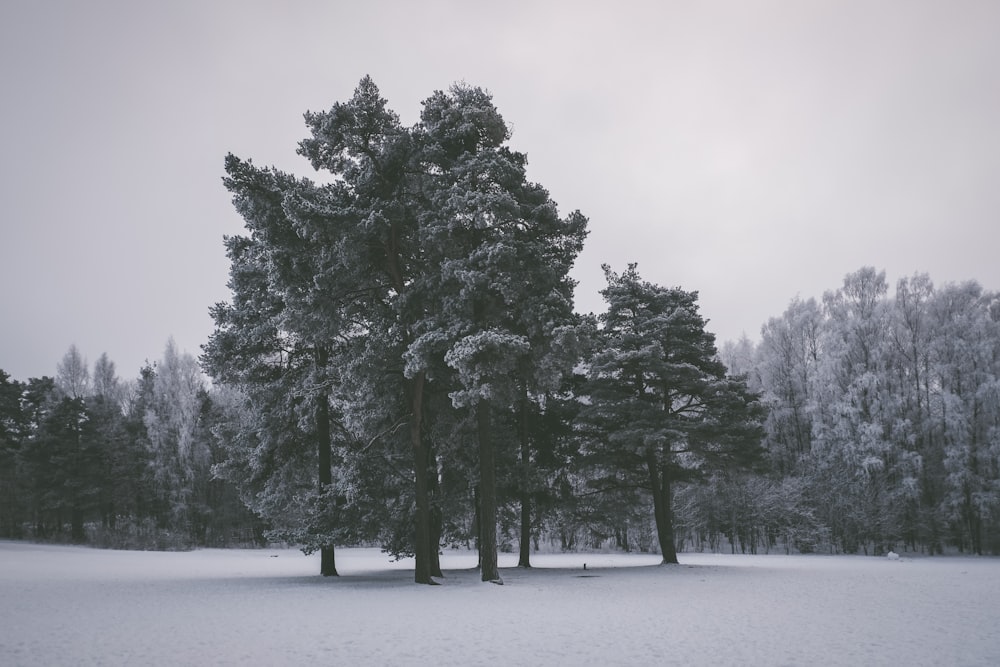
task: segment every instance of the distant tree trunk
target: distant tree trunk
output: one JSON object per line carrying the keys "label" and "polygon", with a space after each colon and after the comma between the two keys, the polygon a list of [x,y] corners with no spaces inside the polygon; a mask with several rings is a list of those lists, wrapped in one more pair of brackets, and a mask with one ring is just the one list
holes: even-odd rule
{"label": "distant tree trunk", "polygon": [[531,567],[530,559],[531,543],[531,517],[530,496],[527,491],[522,491],[521,498],[521,515],[519,555],[518,567],[527,568]]}
{"label": "distant tree trunk", "polygon": [[473,488],[473,521],[472,532],[474,536],[474,546],[478,556],[476,568],[481,567],[481,525],[480,498],[479,485]]}
{"label": "distant tree trunk", "polygon": [[74,504],[74,506],[71,511],[71,538],[73,542],[79,544],[85,542],[84,521],[84,515],[83,510]]}
{"label": "distant tree trunk", "polygon": [[439,548],[442,530],[443,518],[440,508],[432,506],[430,512],[430,549],[428,555],[430,573],[432,577],[440,578],[444,577],[441,567]]}
{"label": "distant tree trunk", "polygon": [[520,444],[521,486],[520,500],[521,504],[520,527],[519,554],[518,567],[530,568],[531,526],[530,461],[530,447],[527,424],[527,404],[526,389],[522,384],[522,396],[519,407],[519,422],[518,427]]}
{"label": "distant tree trunk", "polygon": [[428,449],[423,439],[422,426],[423,401],[424,395],[425,375],[422,371],[416,375],[411,382],[410,398],[411,408],[410,436],[414,459],[416,514],[414,551],[415,555],[415,565],[414,582],[420,584],[432,584],[430,551],[431,547],[431,531],[428,474]]}
{"label": "distant tree trunk", "polygon": [[[440,506],[435,503],[429,503],[429,549],[428,553],[430,573],[432,577],[440,578],[444,576],[441,569],[439,548],[443,524],[443,516]],[[428,466],[429,494],[436,498],[439,492],[436,457],[431,446],[427,444],[428,456]]]}
{"label": "distant tree trunk", "polygon": [[497,534],[495,462],[495,454],[491,428],[491,404],[485,400],[480,400],[476,407],[479,445],[480,481],[479,503],[480,507],[480,542],[479,555],[482,581],[487,582],[502,583],[498,568],[497,553]]}
{"label": "distant tree trunk", "polygon": [[[329,402],[329,394],[323,390],[316,398],[316,428],[318,451],[318,469],[319,489],[321,493],[327,491],[332,484],[332,437],[330,425]],[[321,576],[338,576],[335,564],[335,552],[333,544],[321,546]],[[317,351],[317,362],[321,367],[326,365],[327,358],[325,351]]]}
{"label": "distant tree trunk", "polygon": [[659,544],[661,551],[663,564],[678,564],[672,520],[671,496],[672,492],[668,465],[657,463],[654,453],[649,453],[647,462],[647,466],[654,504],[654,514]]}

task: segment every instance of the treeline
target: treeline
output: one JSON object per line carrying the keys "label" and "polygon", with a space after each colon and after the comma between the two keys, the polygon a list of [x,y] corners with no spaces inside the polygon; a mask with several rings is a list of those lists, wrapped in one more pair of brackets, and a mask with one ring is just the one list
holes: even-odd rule
{"label": "treeline", "polygon": [[872,553],[900,547],[935,553],[951,548],[978,554],[1000,554],[1000,295],[971,282],[936,287],[925,273],[899,280],[891,296],[884,272],[864,268],[847,276],[839,289],[825,293],[821,301],[795,299],[784,314],[766,322],[758,346],[746,340],[725,346],[724,356],[731,369],[747,375],[750,386],[761,393],[768,408],[764,442],[771,470],[769,475],[731,479],[724,492],[742,499],[733,518],[733,534],[748,549],[782,538],[798,549]]}
{"label": "treeline", "polygon": [[82,543],[115,548],[164,549],[257,544],[263,539],[263,525],[243,506],[233,485],[213,477],[211,469],[225,454],[212,433],[224,413],[220,393],[209,394],[197,362],[191,355],[178,353],[170,340],[161,361],[145,366],[136,380],[121,380],[107,355],[101,355],[91,370],[74,345],[58,365],[55,377],[32,378],[20,383],[0,369],[0,537]]}

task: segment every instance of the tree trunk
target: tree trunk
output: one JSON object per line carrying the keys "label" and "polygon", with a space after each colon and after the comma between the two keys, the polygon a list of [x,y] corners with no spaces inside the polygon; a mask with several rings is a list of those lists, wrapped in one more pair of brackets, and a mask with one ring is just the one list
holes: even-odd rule
{"label": "tree trunk", "polygon": [[531,519],[530,496],[527,491],[522,491],[521,500],[520,537],[518,567],[527,568],[531,567],[530,559],[531,543]]}
{"label": "tree trunk", "polygon": [[481,400],[476,407],[479,445],[480,481],[480,557],[481,581],[503,584],[498,570],[497,539],[495,456],[491,427],[491,404],[487,401]]}
{"label": "tree trunk", "polygon": [[429,538],[430,549],[428,555],[430,573],[432,577],[439,578],[444,577],[441,567],[439,548],[443,522],[443,517],[440,508],[432,506],[430,510],[430,540]]}
{"label": "tree trunk", "polygon": [[477,553],[477,569],[481,567],[481,537],[482,533],[481,526],[480,495],[479,484],[473,490],[473,523],[472,530],[474,537],[474,546]]}
{"label": "tree trunk", "polygon": [[[429,449],[423,439],[423,409],[426,374],[421,371],[410,380],[407,387],[410,404],[410,438],[414,467],[414,485],[416,512],[414,531],[414,554],[415,558],[414,581],[419,584],[435,584],[431,576],[439,576],[440,570],[437,554],[437,541],[434,537],[430,507],[428,473]],[[384,246],[386,261],[385,267],[394,289],[401,295],[408,290],[402,267],[398,224],[392,223],[389,229],[389,236]]]}
{"label": "tree trunk", "polygon": [[80,544],[85,542],[84,519],[83,511],[79,507],[75,506],[76,502],[74,498],[74,506],[71,511],[71,538],[74,543]]}
{"label": "tree trunk", "polygon": [[414,548],[415,560],[414,582],[420,584],[432,584],[430,551],[431,545],[430,535],[431,531],[428,476],[428,455],[427,448],[423,440],[422,425],[423,401],[425,375],[422,371],[416,375],[411,382],[410,400],[411,406],[410,436],[414,459],[416,515]]}
{"label": "tree trunk", "polygon": [[662,556],[662,564],[678,564],[672,520],[671,494],[672,492],[668,466],[657,462],[654,455],[650,453],[647,463],[654,504],[654,514],[659,544]]}
{"label": "tree trunk", "polygon": [[[332,438],[330,425],[329,404],[329,397],[327,391],[323,391],[317,396],[316,415],[316,427],[318,451],[318,471],[319,489],[321,493],[326,492],[332,484]],[[321,576],[338,576],[335,564],[334,546],[329,544],[321,547]],[[325,366],[326,360],[326,353],[317,353],[317,363]]]}
{"label": "tree trunk", "polygon": [[321,576],[339,576],[335,563],[335,550],[333,546],[325,546],[320,549],[321,555]]}
{"label": "tree trunk", "polygon": [[[432,577],[443,578],[443,573],[441,569],[439,548],[443,524],[443,514],[439,505],[429,501],[429,549],[428,553],[430,573]],[[437,471],[436,456],[431,445],[426,445],[428,461],[428,478],[429,494],[433,499],[439,496],[439,485]]]}
{"label": "tree trunk", "polygon": [[531,525],[530,462],[530,447],[527,424],[527,405],[526,390],[522,387],[523,392],[519,408],[519,427],[521,478],[520,500],[521,504],[520,525],[519,554],[518,567],[530,568]]}

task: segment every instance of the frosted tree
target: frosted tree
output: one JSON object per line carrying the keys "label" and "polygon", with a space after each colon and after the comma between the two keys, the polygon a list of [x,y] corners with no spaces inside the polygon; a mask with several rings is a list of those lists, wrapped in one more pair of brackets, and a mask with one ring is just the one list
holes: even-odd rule
{"label": "frosted tree", "polygon": [[825,499],[825,514],[848,552],[873,544],[878,551],[897,538],[893,513],[899,506],[889,492],[888,480],[897,473],[893,465],[901,460],[891,431],[894,420],[893,392],[886,380],[890,363],[889,336],[891,320],[886,296],[888,288],[884,273],[867,266],[845,277],[842,288],[823,295],[828,319],[824,339],[825,358],[820,370],[819,400],[826,409],[814,424],[816,480],[819,484],[817,496]]}
{"label": "frosted tree", "polygon": [[[352,365],[362,395],[375,396],[363,387],[379,386],[386,375],[397,378],[398,385],[375,399],[378,417],[354,422],[374,429],[358,439],[372,441],[377,446],[393,447],[402,424],[407,427],[415,506],[412,547],[415,558],[415,582],[430,583],[438,547],[432,534],[431,481],[432,455],[425,422],[429,392],[427,368],[404,374],[402,353],[418,334],[416,328],[428,307],[427,299],[432,291],[437,249],[426,244],[421,217],[426,202],[424,168],[417,157],[416,130],[402,127],[370,77],[363,78],[349,101],[335,104],[327,111],[305,115],[312,136],[300,143],[300,153],[309,159],[314,168],[334,176],[340,201],[330,201],[333,191],[326,192],[327,205],[306,208],[316,214],[300,217],[303,229],[319,254],[331,260],[330,280],[316,283],[322,289],[339,284],[332,302],[350,313],[349,318],[377,340],[380,350],[355,357],[368,363]],[[355,403],[358,413],[366,410]]]}
{"label": "frosted tree", "polygon": [[148,438],[154,478],[158,495],[164,507],[160,518],[163,526],[191,535],[200,519],[197,515],[203,510],[198,503],[196,488],[207,480],[209,461],[208,445],[199,435],[198,423],[204,386],[200,368],[194,357],[187,353],[180,353],[171,337],[166,344],[162,359],[157,366],[152,383],[152,393],[145,407],[144,422]]}
{"label": "frosted tree", "polygon": [[[508,129],[488,93],[478,88],[455,86],[448,93],[437,92],[424,103],[419,138],[428,178],[426,187],[430,200],[424,223],[425,244],[440,254],[440,271],[430,277],[437,290],[425,294],[432,306],[419,323],[421,333],[408,353],[408,375],[428,370],[439,354],[454,372],[459,387],[450,394],[456,408],[469,408],[475,415],[479,470],[479,513],[482,580],[499,581],[496,565],[496,437],[494,419],[498,412],[519,414],[525,420],[530,394],[545,386],[554,387],[573,364],[544,363],[555,359],[549,348],[557,327],[573,325],[571,268],[586,235],[586,219],[577,212],[561,219],[546,190],[526,180],[526,157],[507,148]],[[528,435],[522,430],[516,441],[524,469],[530,462]]]}
{"label": "frosted tree", "polygon": [[92,386],[94,395],[103,397],[109,401],[118,402],[120,398],[120,393],[121,389],[114,362],[110,360],[107,353],[102,353],[94,365],[93,378]]}
{"label": "frosted tree", "polygon": [[944,518],[953,526],[953,540],[960,546],[976,553],[983,553],[988,525],[993,527],[992,545],[995,552],[1000,540],[995,534],[1000,507],[997,456],[1000,451],[1000,418],[998,382],[1000,375],[1000,307],[997,295],[984,292],[977,282],[945,286],[935,294],[929,308],[936,333],[932,344],[935,380],[940,394],[931,398],[930,408],[942,446],[945,480],[942,507]]}
{"label": "frosted tree", "polygon": [[[685,490],[685,500],[698,528],[711,538],[720,532],[729,538],[731,548],[754,550],[760,545],[769,548],[774,539],[783,539],[786,545],[805,550],[815,549],[823,539],[821,527],[811,511],[807,480],[813,470],[810,462],[813,456],[813,423],[821,411],[817,396],[818,371],[822,354],[821,338],[825,322],[822,310],[814,299],[803,300],[795,297],[781,316],[769,319],[761,329],[761,340],[750,362],[745,351],[735,366],[747,374],[749,386],[761,392],[761,400],[767,406],[763,441],[770,463],[768,472],[725,472],[716,475],[710,488]],[[735,364],[726,363],[732,371]]]}
{"label": "frosted tree", "polygon": [[[571,283],[565,275],[582,239],[583,216],[560,220],[546,192],[524,179],[525,158],[504,146],[508,129],[483,90],[461,86],[428,99],[418,125],[403,128],[369,77],[365,77],[351,99],[324,112],[305,114],[311,136],[300,144],[300,151],[331,184],[319,185],[228,157],[226,182],[252,234],[228,240],[234,301],[213,310],[218,328],[203,357],[212,376],[265,397],[267,385],[288,380],[283,389],[315,406],[315,432],[325,441],[324,426],[333,423],[343,442],[342,474],[370,470],[376,460],[397,471],[400,435],[408,435],[414,523],[409,547],[416,557],[415,581],[431,584],[438,550],[439,480],[450,463],[436,457],[431,427],[448,424],[456,416],[436,414],[443,396],[454,392],[453,410],[471,408],[486,396],[485,383],[526,388],[534,360],[543,356],[544,339],[571,314]],[[542,323],[529,326],[524,317],[499,312],[521,300]],[[304,368],[310,350],[313,370],[288,378],[286,368]],[[501,346],[485,343],[493,333],[505,341]],[[491,419],[494,407],[486,405],[482,417]],[[491,374],[492,367],[504,367],[501,378]],[[519,373],[520,386],[505,369]],[[498,410],[512,409],[506,398]]]}
{"label": "frosted tree", "polygon": [[756,368],[770,412],[765,440],[777,469],[801,493],[833,540],[831,547],[847,551],[890,548],[897,543],[938,553],[949,543],[974,552],[1000,551],[998,472],[997,360],[1000,356],[1000,300],[973,281],[937,289],[925,273],[901,279],[891,300],[883,273],[867,267],[846,276],[842,288],[825,294],[823,313],[796,300],[781,318],[771,319],[764,328]]}
{"label": "frosted tree", "polygon": [[587,453],[597,474],[591,481],[595,489],[608,492],[639,487],[651,496],[658,539],[664,563],[677,563],[673,503],[674,485],[719,469],[747,467],[760,456],[760,406],[755,395],[747,390],[744,382],[727,376],[724,365],[718,361],[713,335],[705,330],[705,322],[697,310],[697,293],[665,288],[641,280],[633,264],[622,275],[605,268],[608,285],[602,292],[609,308],[601,317],[601,342],[588,363],[590,375],[582,417],[593,430]]}
{"label": "frosted tree", "polygon": [[[251,235],[226,238],[227,252],[231,261],[232,302],[218,304],[211,310],[217,327],[202,356],[207,371],[218,380],[241,390],[259,410],[275,411],[287,417],[283,426],[280,421],[269,422],[278,429],[287,428],[288,420],[294,420],[307,451],[289,456],[289,461],[315,459],[312,474],[314,489],[307,502],[314,503],[332,493],[332,448],[329,367],[342,341],[356,325],[344,322],[342,302],[345,281],[356,277],[354,272],[344,272],[341,263],[350,251],[341,244],[341,254],[335,255],[311,236],[320,233],[336,236],[336,229],[317,230],[309,225],[318,207],[334,207],[338,196],[337,188],[319,190],[309,183],[271,169],[260,169],[231,155],[226,158],[226,187],[233,193],[234,204],[243,217]],[[321,550],[321,574],[336,575],[334,546],[314,535],[307,546]],[[272,443],[284,439],[284,432],[273,432],[263,439]],[[264,406],[265,399],[276,403]]]}
{"label": "frosted tree", "polygon": [[897,406],[894,432],[900,448],[912,465],[899,482],[908,493],[898,499],[906,505],[900,516],[900,533],[905,543],[915,548],[918,541],[929,546],[932,552],[940,551],[942,537],[939,513],[943,464],[941,444],[935,436],[930,411],[932,394],[937,392],[932,387],[932,344],[935,334],[930,308],[935,292],[933,283],[927,274],[917,273],[911,277],[899,279],[892,305],[891,339],[893,359],[887,380],[895,389]]}
{"label": "frosted tree", "polygon": [[81,355],[76,345],[72,344],[57,366],[56,381],[57,385],[64,394],[72,398],[84,398],[90,393],[90,375],[86,359]]}
{"label": "frosted tree", "polygon": [[823,313],[813,298],[806,301],[795,298],[781,317],[769,319],[762,329],[762,339],[759,347],[755,375],[763,391],[763,399],[768,405],[766,446],[779,473],[793,473],[798,463],[812,448],[812,422],[816,408],[816,393],[817,370],[820,358],[820,333],[823,322]]}
{"label": "frosted tree", "polygon": [[755,360],[757,352],[755,343],[744,333],[737,341],[727,341],[719,348],[719,358],[726,367],[729,374],[733,376],[742,376],[747,377],[749,383],[759,385],[759,379],[751,377],[755,371]]}

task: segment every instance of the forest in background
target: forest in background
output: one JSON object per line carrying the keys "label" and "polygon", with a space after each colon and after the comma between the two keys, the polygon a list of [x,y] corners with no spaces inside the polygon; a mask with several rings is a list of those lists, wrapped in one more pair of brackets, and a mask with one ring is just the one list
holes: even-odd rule
{"label": "forest in background", "polygon": [[91,368],[74,344],[57,364],[57,374],[17,382],[0,369],[0,537],[89,544],[113,548],[173,550],[197,547],[250,546],[263,543],[263,524],[244,506],[233,486],[213,476],[212,467],[224,459],[225,451],[211,432],[225,416],[225,393],[210,388],[194,356],[178,351],[170,339],[159,362],[146,364],[135,379],[120,379],[113,362],[103,353]]}
{"label": "forest in background", "polygon": [[[817,299],[794,299],[786,311],[764,324],[760,341],[726,341],[719,354],[731,373],[745,375],[766,408],[762,439],[765,455],[752,470],[719,470],[708,477],[678,485],[674,497],[677,550],[873,553],[892,548],[934,553],[951,551],[1000,555],[1000,297],[972,281],[938,287],[923,273],[899,281],[893,293],[881,273],[866,267],[846,277],[843,285]],[[265,521],[246,509],[234,484],[222,478],[230,432],[245,414],[235,393],[207,383],[194,358],[167,345],[162,360],[144,367],[138,379],[121,380],[105,354],[89,369],[74,346],[59,363],[56,376],[17,381],[0,371],[0,537],[82,543],[115,548],[169,549],[262,544],[281,521]],[[585,449],[560,415],[565,406],[550,405],[532,426],[537,442],[551,442],[534,453],[535,510],[531,520],[531,545],[548,549],[613,548],[658,551],[645,493],[624,498],[595,493],[582,469]],[[466,478],[463,498],[451,505],[451,544],[473,545],[474,499]],[[504,485],[500,505],[500,546],[516,550],[520,536],[516,487]],[[393,504],[413,503],[404,496],[386,499],[386,524],[371,530],[366,543],[379,543],[378,532],[391,533]],[[515,450],[503,447],[501,477],[516,478]]]}
{"label": "forest in background", "polygon": [[585,240],[587,220],[577,212],[561,218],[545,189],[525,177],[526,157],[505,145],[510,131],[486,92],[462,84],[427,98],[419,123],[405,128],[366,77],[351,100],[305,118],[310,134],[299,150],[322,175],[321,184],[228,156],[225,181],[248,232],[226,239],[233,299],[211,309],[217,326],[199,361],[168,344],[162,360],[123,383],[105,355],[91,369],[72,347],[53,377],[14,381],[0,371],[0,535],[134,548],[183,548],[283,541],[322,552],[321,572],[336,575],[335,545],[374,544],[397,556],[415,556],[415,581],[431,584],[441,546],[477,546],[484,581],[498,581],[496,551],[519,549],[521,565],[529,567],[532,548],[612,548],[658,552],[669,563],[684,549],[868,553],[899,549],[1000,553],[1000,297],[971,282],[936,288],[925,274],[901,280],[891,296],[884,273],[862,267],[819,301],[795,299],[784,314],[765,323],[759,344],[746,339],[716,348],[693,292],[646,283],[633,265],[618,274],[606,266],[605,314],[575,314],[569,271]]}
{"label": "forest in background", "polygon": [[794,299],[783,314],[763,325],[759,344],[746,340],[724,345],[722,355],[731,371],[745,375],[768,407],[764,443],[768,455],[769,481],[748,479],[734,492],[745,495],[747,515],[733,520],[742,527],[786,525],[791,542],[801,548],[848,552],[879,550],[896,545],[938,553],[949,547],[972,553],[1000,553],[1000,294],[984,290],[975,280],[936,288],[928,275],[919,273],[898,281],[892,294],[884,273],[868,266],[846,276],[841,288],[824,293],[821,301]]}

